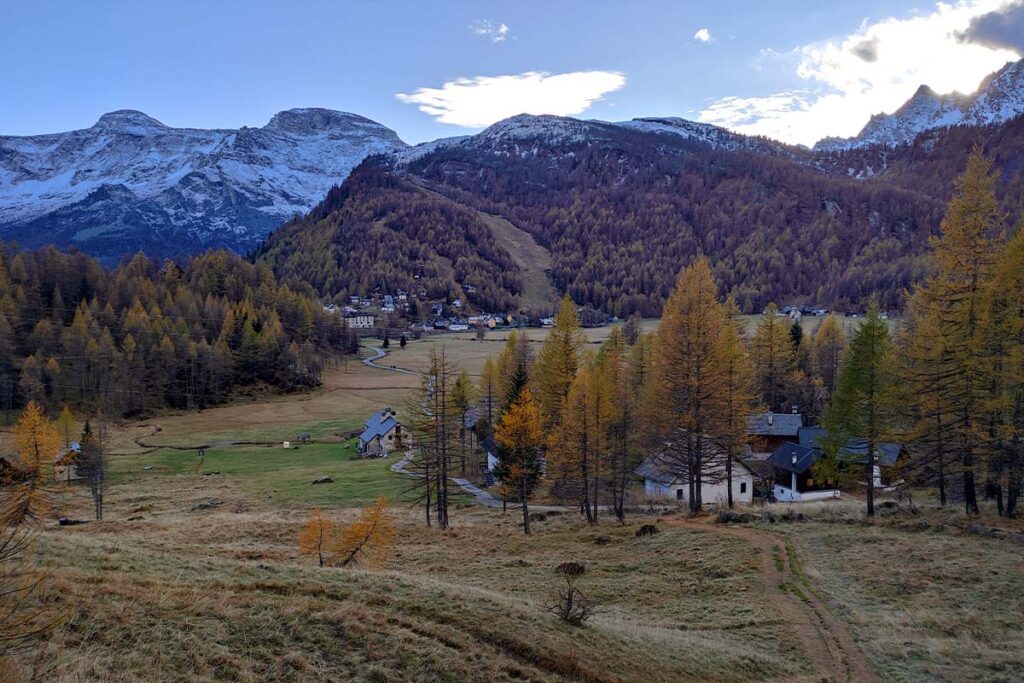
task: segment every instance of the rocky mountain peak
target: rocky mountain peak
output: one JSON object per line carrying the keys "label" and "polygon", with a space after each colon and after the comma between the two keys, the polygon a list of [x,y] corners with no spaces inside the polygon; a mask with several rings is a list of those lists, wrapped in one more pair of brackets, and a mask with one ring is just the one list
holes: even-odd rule
{"label": "rocky mountain peak", "polygon": [[310,134],[334,130],[348,130],[352,128],[361,126],[384,129],[381,125],[371,120],[355,114],[323,108],[296,108],[279,112],[273,116],[263,129],[282,131],[303,134]]}
{"label": "rocky mountain peak", "polygon": [[95,128],[112,129],[143,128],[166,128],[164,124],[157,120],[140,111],[128,109],[123,109],[110,112],[102,115],[94,126]]}

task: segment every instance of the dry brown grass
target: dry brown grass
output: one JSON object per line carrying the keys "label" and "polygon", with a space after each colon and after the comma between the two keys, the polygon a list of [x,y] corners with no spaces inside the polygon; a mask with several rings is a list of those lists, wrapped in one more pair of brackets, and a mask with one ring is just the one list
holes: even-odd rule
{"label": "dry brown grass", "polygon": [[[735,541],[673,528],[646,540],[633,537],[636,524],[588,529],[572,515],[557,516],[537,524],[536,534],[527,540],[516,526],[514,514],[468,509],[454,511],[455,530],[449,533],[425,530],[416,511],[396,511],[399,533],[391,560],[380,571],[321,570],[297,552],[296,535],[308,511],[263,507],[228,481],[185,475],[114,487],[107,522],[46,530],[38,545],[39,561],[54,573],[47,595],[71,611],[69,623],[46,646],[45,680],[480,680],[749,680],[805,674],[797,641],[779,624],[761,590],[756,561]],[[579,585],[603,606],[586,629],[571,628],[541,609],[558,580],[554,567],[567,560],[586,560],[590,569]],[[85,515],[87,500],[75,494],[62,508],[65,514]],[[214,499],[221,502],[216,509],[191,512],[194,503]],[[339,522],[356,512],[335,510]],[[609,537],[604,546],[593,543],[598,534]]]}
{"label": "dry brown grass", "polygon": [[[806,523],[779,526],[800,549],[803,569],[814,584],[820,585],[842,617],[851,624],[863,650],[886,681],[1009,681],[1024,678],[1024,544],[1005,539],[991,539],[964,533],[960,514],[927,512],[910,520],[880,520],[875,523]],[[943,526],[945,520],[957,520],[957,526]],[[919,524],[922,531],[910,531]]]}

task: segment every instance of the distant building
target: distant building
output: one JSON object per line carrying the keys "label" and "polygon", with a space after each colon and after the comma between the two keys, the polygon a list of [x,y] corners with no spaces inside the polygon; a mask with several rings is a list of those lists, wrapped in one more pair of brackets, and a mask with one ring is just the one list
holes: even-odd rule
{"label": "distant building", "polygon": [[388,407],[376,413],[364,423],[364,430],[359,437],[358,452],[363,457],[387,457],[390,452],[403,446],[403,431],[395,412],[392,408]]}
{"label": "distant building", "polygon": [[[679,476],[673,463],[673,459],[665,450],[648,456],[634,472],[644,480],[644,495],[649,498],[662,498],[673,499],[681,503],[687,503],[689,499],[689,484],[686,478]],[[724,463],[724,456],[719,448],[708,440],[704,440],[705,462],[712,463],[702,474],[701,497],[703,505],[724,504],[728,501],[729,486]],[[754,473],[746,463],[739,459],[734,459],[732,469],[732,498],[735,503],[748,504],[752,502],[754,491]]]}
{"label": "distant building", "polygon": [[755,456],[764,459],[784,443],[794,440],[798,437],[800,430],[803,426],[803,416],[799,414],[765,412],[747,416],[747,434],[750,439],[752,450]]}
{"label": "distant building", "polygon": [[374,315],[364,311],[350,313],[345,315],[345,319],[349,327],[353,329],[372,329],[375,325],[375,319]]}
{"label": "distant building", "polygon": [[[777,448],[768,459],[774,470],[773,496],[779,501],[790,502],[819,500],[841,497],[834,481],[815,478],[812,466],[825,457],[820,444],[827,434],[823,428],[800,428],[797,442],[788,441]],[[886,485],[886,475],[904,453],[904,446],[894,443],[881,443],[875,447],[875,464],[873,470],[873,484],[878,489],[884,489]],[[848,440],[837,452],[841,465],[863,469],[867,456],[867,441],[861,437]]]}
{"label": "distant building", "polygon": [[53,474],[54,481],[71,481],[83,478],[78,474],[78,458],[81,454],[81,444],[77,441],[72,441],[69,447],[61,449],[57,454],[54,461]]}

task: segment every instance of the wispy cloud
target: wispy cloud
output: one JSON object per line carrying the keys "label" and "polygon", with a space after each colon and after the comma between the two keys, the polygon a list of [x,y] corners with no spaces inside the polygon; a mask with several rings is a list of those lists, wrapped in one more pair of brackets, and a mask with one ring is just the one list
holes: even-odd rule
{"label": "wispy cloud", "polygon": [[469,26],[469,30],[475,35],[489,39],[492,43],[498,43],[506,41],[512,35],[509,26],[505,23],[488,20],[479,20]]}
{"label": "wispy cloud", "polygon": [[[893,111],[906,101],[922,83],[941,93],[974,91],[983,77],[1020,55],[999,39],[980,42],[977,30],[971,41],[961,37],[979,18],[1021,4],[1021,0],[965,0],[957,4],[939,3],[933,12],[908,18],[887,18],[872,22],[865,21],[855,32],[837,39],[798,47],[790,53],[769,53],[782,65],[789,65],[806,86],[762,97],[726,97],[711,103],[700,115],[701,121],[722,125],[744,133],[765,135],[792,143],[812,144],[824,136],[855,136],[873,114]],[[754,67],[765,67],[764,51]]]}
{"label": "wispy cloud", "polygon": [[710,32],[708,28],[702,28],[695,32],[693,38],[701,42],[706,43],[713,42],[714,38]]}
{"label": "wispy cloud", "polygon": [[585,71],[556,74],[532,71],[519,74],[462,78],[447,82],[437,88],[420,88],[409,94],[400,93],[395,96],[404,103],[417,105],[420,111],[434,117],[442,123],[471,128],[479,128],[518,114],[550,114],[567,116],[580,114],[605,95],[621,88],[626,84],[625,74],[612,71]]}

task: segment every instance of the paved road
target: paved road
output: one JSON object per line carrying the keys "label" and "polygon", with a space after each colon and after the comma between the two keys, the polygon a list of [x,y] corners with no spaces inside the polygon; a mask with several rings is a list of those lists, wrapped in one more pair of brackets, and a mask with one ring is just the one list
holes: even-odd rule
{"label": "paved road", "polygon": [[377,361],[387,356],[388,352],[379,347],[365,347],[376,353],[373,357],[362,358],[362,363],[369,367],[403,374],[414,375],[419,375],[415,372],[407,369],[396,367],[392,365],[383,365],[377,364]]}

